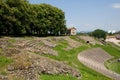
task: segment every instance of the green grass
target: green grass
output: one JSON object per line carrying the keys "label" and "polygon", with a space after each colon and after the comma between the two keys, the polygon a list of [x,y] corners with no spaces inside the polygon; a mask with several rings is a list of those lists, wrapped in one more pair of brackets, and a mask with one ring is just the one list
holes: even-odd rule
{"label": "green grass", "polygon": [[120,74],[120,62],[114,62],[116,63],[112,63],[109,67],[109,69],[114,71]]}
{"label": "green grass", "polygon": [[120,50],[117,49],[111,46],[103,46],[102,48],[111,55],[115,57],[120,57]]}
{"label": "green grass", "polygon": [[114,62],[116,63],[112,63],[109,65],[109,69],[116,72],[120,74],[120,62]]}
{"label": "green grass", "polygon": [[68,48],[66,47],[70,45],[68,44],[67,40],[65,40],[63,41],[58,43],[59,46],[58,46],[53,49],[57,49],[55,48],[60,47],[61,49],[66,48]]}
{"label": "green grass", "polygon": [[10,44],[11,43],[15,43],[17,41],[13,38],[11,39],[9,39]]}
{"label": "green grass", "polygon": [[0,70],[0,74],[3,75],[7,75],[7,71],[3,70]]}
{"label": "green grass", "polygon": [[[68,51],[64,50],[63,48],[67,46],[67,42],[63,42],[65,43],[60,43],[59,45],[54,48],[54,50],[58,51],[59,55],[60,56],[52,56],[44,55],[46,56],[59,61],[63,61],[67,63],[69,65],[77,69],[81,72],[82,78],[81,80],[112,80],[110,78],[106,77],[103,75],[85,66],[81,63],[80,62],[77,58],[77,55],[81,52],[90,48],[86,46],[81,46],[77,48],[74,48]],[[53,79],[55,78],[51,79],[51,78],[52,77],[48,75],[46,76],[50,78],[49,80],[67,80],[65,76],[63,76],[63,79]],[[47,80],[45,77],[40,78],[43,80]],[[58,77],[60,77],[59,75]]]}
{"label": "green grass", "polygon": [[84,44],[87,43],[83,40],[79,38],[76,37],[78,36],[70,36],[70,38],[79,42]]}
{"label": "green grass", "polygon": [[70,75],[52,75],[44,74],[46,75],[42,75],[39,77],[43,80],[77,80],[77,78],[75,78]]}
{"label": "green grass", "polygon": [[109,42],[108,45],[109,45],[119,50],[120,50],[120,46],[117,45],[111,42]]}
{"label": "green grass", "polygon": [[101,47],[103,49],[112,56],[117,57],[115,58],[119,58],[120,56],[120,50],[115,47],[114,47],[110,45],[96,45],[93,47]]}
{"label": "green grass", "polygon": [[[83,51],[89,49],[90,49],[90,47],[84,45],[76,48],[74,48],[70,50],[65,50],[64,47],[65,49],[68,45],[68,42],[66,40],[58,43],[58,44],[60,44],[53,49],[57,51],[59,55],[57,56],[48,55],[44,55],[44,56],[49,57],[56,60],[65,62],[67,64],[70,66],[71,66],[76,69],[78,69],[81,74],[81,79],[79,80],[111,80],[111,79],[91,69],[85,66],[81,63],[80,62],[77,58],[78,54]],[[70,75],[66,75],[62,74],[58,75],[54,75],[42,74],[41,76],[40,74],[40,79],[43,80],[77,80],[77,78],[73,77]],[[12,61],[12,60],[4,56],[0,56],[0,70],[1,70],[0,73],[4,75],[8,74],[3,70],[3,72],[1,69],[11,63]],[[111,48],[113,48],[114,47],[106,46],[102,46],[98,45],[100,46],[91,46],[92,49],[94,47],[101,47],[107,51],[111,53],[109,54],[116,56],[116,57],[120,56],[120,54],[116,54],[116,53],[120,52],[120,51],[118,51],[115,47],[115,50]],[[75,37],[73,36],[70,37],[75,40],[84,43],[82,44],[86,43],[81,41],[82,40],[77,40],[77,38],[75,38],[76,36]],[[28,37],[24,38],[27,40],[34,40],[34,38]],[[9,41],[13,43],[15,42],[13,38],[12,40]],[[113,51],[113,53],[109,51],[109,49]],[[40,44],[38,45],[43,45],[41,44]],[[115,55],[114,53],[115,52]]]}
{"label": "green grass", "polygon": [[71,39],[78,41],[79,41],[81,40],[76,37],[78,36],[70,36]]}
{"label": "green grass", "polygon": [[105,62],[105,66],[109,69],[119,74],[120,74],[120,62],[116,61],[119,59],[113,58],[115,59],[111,59]]}
{"label": "green grass", "polygon": [[4,56],[0,56],[0,68],[5,66],[12,62],[12,59],[10,59]]}
{"label": "green grass", "polygon": [[120,47],[115,45],[111,43],[107,44],[109,45],[104,46],[100,45],[96,45],[95,47],[101,47],[103,49],[112,56],[115,58],[109,60],[105,62],[105,66],[109,69],[115,72],[120,74],[120,62],[114,61],[119,58],[120,58]]}
{"label": "green grass", "polygon": [[41,46],[44,45],[44,44],[45,43],[41,42],[37,45]]}
{"label": "green grass", "polygon": [[2,48],[0,48],[0,54],[2,52]]}
{"label": "green grass", "polygon": [[7,75],[7,73],[6,69],[7,65],[11,63],[13,60],[8,58],[4,56],[0,56],[0,75]]}

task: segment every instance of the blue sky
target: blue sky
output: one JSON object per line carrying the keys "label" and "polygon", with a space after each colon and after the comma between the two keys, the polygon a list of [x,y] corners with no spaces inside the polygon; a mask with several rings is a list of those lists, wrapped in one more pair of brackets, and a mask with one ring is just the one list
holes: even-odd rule
{"label": "blue sky", "polygon": [[30,3],[35,4],[45,3],[50,4],[61,9],[65,12],[65,16],[67,27],[72,27],[72,26],[76,27],[78,31],[92,31],[99,28],[99,29],[103,29],[107,31],[108,30],[120,30],[120,0],[29,0]]}

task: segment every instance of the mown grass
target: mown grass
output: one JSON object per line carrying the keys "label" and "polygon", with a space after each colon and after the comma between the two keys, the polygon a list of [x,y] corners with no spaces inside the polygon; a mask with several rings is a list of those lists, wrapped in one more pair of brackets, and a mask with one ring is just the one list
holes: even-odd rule
{"label": "mown grass", "polygon": [[[83,51],[89,49],[89,47],[87,46],[82,46],[75,48],[74,48],[70,50],[66,50],[68,51],[64,50],[64,49],[67,45],[68,47],[67,42],[63,42],[61,43],[53,49],[56,50],[59,54],[59,56],[49,56],[51,55],[47,56],[46,54],[46,56],[56,60],[63,61],[67,63],[69,65],[79,70],[80,71],[82,76],[81,75],[82,79],[80,80],[112,80],[110,78],[106,77],[103,75],[85,66],[81,63],[80,62],[77,58],[78,54]],[[55,79],[54,76],[46,75],[41,75],[44,76],[40,78],[43,80],[69,80],[65,78],[67,77],[66,76],[62,76],[63,79]],[[44,78],[46,77],[50,78],[48,79]],[[61,75],[57,76],[60,77],[61,77]]]}
{"label": "mown grass", "polygon": [[42,75],[39,77],[43,79],[41,80],[77,80],[77,78],[73,77],[70,75],[52,75],[44,74],[46,75]]}

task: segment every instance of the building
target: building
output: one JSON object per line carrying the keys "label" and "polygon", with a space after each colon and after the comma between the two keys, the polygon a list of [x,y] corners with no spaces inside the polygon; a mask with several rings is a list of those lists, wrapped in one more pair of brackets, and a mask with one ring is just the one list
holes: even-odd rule
{"label": "building", "polygon": [[67,33],[69,35],[76,35],[76,28],[74,27],[70,28],[68,28]]}

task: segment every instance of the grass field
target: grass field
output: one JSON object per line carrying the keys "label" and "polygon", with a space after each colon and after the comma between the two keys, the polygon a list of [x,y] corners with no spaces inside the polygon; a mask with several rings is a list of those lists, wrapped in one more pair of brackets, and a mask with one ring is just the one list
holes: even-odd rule
{"label": "grass field", "polygon": [[[54,50],[58,51],[59,55],[60,56],[47,56],[46,54],[46,56],[56,60],[63,61],[67,63],[69,65],[77,69],[81,72],[82,76],[82,79],[80,80],[112,80],[110,78],[106,77],[99,73],[94,71],[94,70],[91,69],[87,67],[80,63],[78,59],[77,60],[77,55],[81,52],[90,48],[87,46],[81,46],[77,48],[74,48],[68,51],[64,50],[64,48],[68,45],[67,42],[63,42],[61,43],[56,47],[55,46]],[[61,78],[61,75],[58,76],[58,77],[54,78],[54,76],[48,75],[42,75],[41,79],[44,80],[77,80],[76,78],[70,79],[68,78],[66,79],[66,76],[63,76],[62,75],[62,79],[59,79],[60,76]],[[50,78],[52,79],[49,79]]]}

